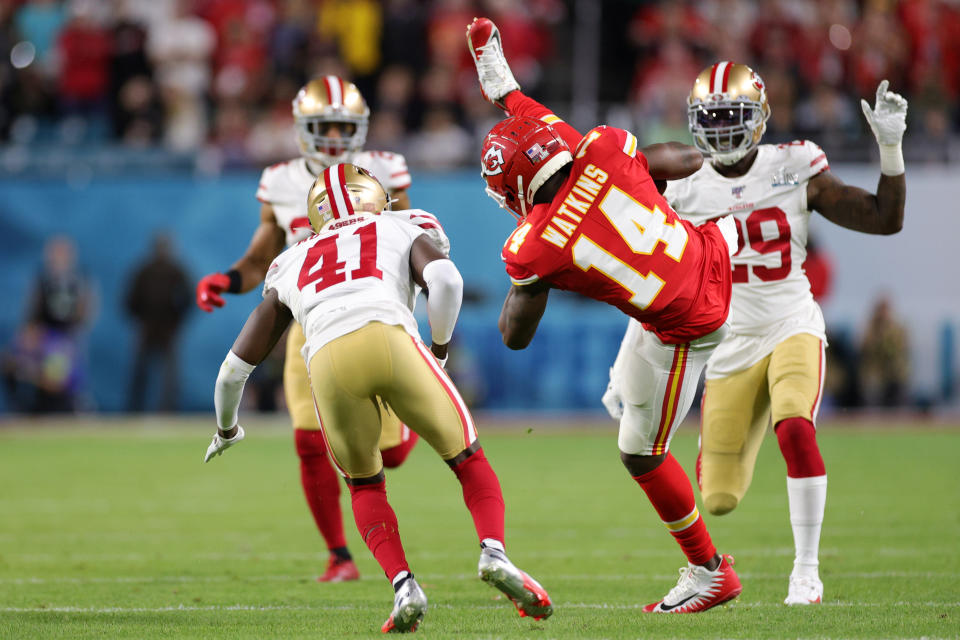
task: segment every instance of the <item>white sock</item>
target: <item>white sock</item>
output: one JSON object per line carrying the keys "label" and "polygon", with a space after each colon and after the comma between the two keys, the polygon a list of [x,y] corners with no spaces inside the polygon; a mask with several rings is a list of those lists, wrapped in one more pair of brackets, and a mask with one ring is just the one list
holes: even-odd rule
{"label": "white sock", "polygon": [[399,572],[391,581],[395,591],[404,580],[411,575],[409,572],[404,570]]}
{"label": "white sock", "polygon": [[486,538],[481,541],[481,548],[490,548],[495,549],[505,554],[505,549],[502,542],[492,538]]}
{"label": "white sock", "polygon": [[787,486],[790,516],[795,545],[794,574],[818,578],[819,552],[819,542],[824,514],[827,488],[827,475],[802,478],[787,477]]}

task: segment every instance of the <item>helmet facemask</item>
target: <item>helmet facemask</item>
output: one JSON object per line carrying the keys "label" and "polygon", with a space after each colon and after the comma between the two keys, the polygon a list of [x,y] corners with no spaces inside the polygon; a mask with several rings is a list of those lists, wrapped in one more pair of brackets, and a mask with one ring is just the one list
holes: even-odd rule
{"label": "helmet facemask", "polygon": [[362,149],[366,141],[370,110],[356,86],[336,76],[325,76],[312,80],[299,91],[292,103],[298,141],[302,155],[325,167],[348,161],[351,154]]}
{"label": "helmet facemask", "polygon": [[[362,149],[366,141],[368,118],[344,113],[335,113],[328,115],[309,116],[297,118],[297,131],[301,152],[306,156],[324,166],[329,166],[345,161],[351,153]],[[329,135],[332,124],[340,129],[342,135]]]}
{"label": "helmet facemask", "polygon": [[688,125],[696,147],[705,154],[709,154],[714,162],[725,165],[735,164],[758,146],[765,130],[770,111],[764,84],[758,75],[746,65],[725,61],[714,64],[700,73],[688,98]]}

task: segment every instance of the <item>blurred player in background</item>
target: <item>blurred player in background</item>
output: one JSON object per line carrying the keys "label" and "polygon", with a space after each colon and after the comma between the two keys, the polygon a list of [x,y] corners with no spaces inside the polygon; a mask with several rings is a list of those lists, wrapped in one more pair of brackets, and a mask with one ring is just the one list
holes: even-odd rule
{"label": "blurred player in background", "polygon": [[511,116],[493,128],[482,145],[482,172],[489,196],[520,219],[518,227],[507,240],[501,254],[512,283],[498,323],[507,347],[522,350],[530,343],[545,310],[550,288],[572,290],[617,307],[636,321],[631,343],[635,357],[623,362],[625,410],[621,421],[618,441],[622,462],[646,495],[688,559],[677,585],[661,600],[643,607],[645,612],[695,613],[735,598],[743,590],[729,557],[718,554],[697,508],[689,479],[669,450],[670,439],[691,405],[699,375],[710,354],[726,333],[731,289],[730,255],[736,248],[732,219],[697,227],[678,218],[661,196],[654,181],[684,177],[699,169],[703,156],[695,148],[677,144],[655,145],[639,151],[635,136],[624,130],[599,125],[583,136],[542,105],[521,93],[503,53],[499,31],[489,19],[479,18],[468,27],[467,39],[485,97]]}
{"label": "blurred player in background", "polygon": [[[339,162],[350,162],[369,170],[387,189],[396,210],[410,209],[407,191],[411,181],[404,156],[382,151],[362,151],[368,129],[369,109],[356,86],[336,76],[326,76],[311,81],[300,90],[293,102],[293,111],[302,157],[266,168],[263,172],[256,196],[261,203],[260,222],[244,255],[224,273],[209,274],[200,280],[196,289],[198,307],[208,312],[225,304],[222,293],[245,293],[262,282],[269,266],[280,252],[312,234],[305,207],[310,187],[324,169]],[[300,324],[292,323],[287,340],[284,373],[284,392],[294,428],[296,450],[300,460],[302,486],[310,509],[330,552],[327,569],[318,579],[322,582],[358,579],[359,575],[347,548],[342,521],[339,479],[328,458],[310,392],[307,370],[299,354],[305,342]],[[397,420],[386,405],[382,405],[384,425],[381,447],[387,468],[399,467],[415,444],[417,436]],[[437,220],[427,215],[416,220],[430,231],[442,245],[447,241]]]}
{"label": "blurred player in background", "polygon": [[[310,191],[309,218],[316,235],[286,250],[271,264],[264,282],[264,300],[252,313],[222,365],[217,381],[215,400],[219,429],[206,453],[205,462],[245,437],[236,417],[245,380],[267,354],[294,317],[307,336],[302,360],[308,363],[313,394],[330,453],[349,485],[357,528],[395,589],[394,609],[381,631],[415,632],[427,608],[427,599],[408,566],[398,531],[398,520],[387,500],[379,442],[383,423],[382,398],[438,452],[459,480],[481,544],[479,576],[509,597],[522,615],[542,619],[552,614],[550,599],[541,586],[507,559],[504,548],[504,503],[499,482],[480,446],[471,414],[442,367],[462,302],[462,278],[452,261],[406,213],[388,211],[388,197],[380,184],[361,168],[341,163],[325,170]],[[412,311],[419,286],[428,292],[427,313],[433,337],[430,350],[422,343]]]}
{"label": "blurred player in background", "polygon": [[[689,127],[697,147],[711,158],[692,176],[668,183],[664,196],[683,218],[698,224],[730,214],[737,221],[738,250],[733,259],[733,291],[730,332],[707,363],[697,475],[705,507],[711,514],[722,515],[735,509],[750,485],[757,455],[771,417],[778,444],[786,462],[788,502],[796,552],[785,604],[794,605],[820,603],[824,591],[818,570],[819,541],[825,506],[827,475],[817,442],[815,425],[824,379],[825,322],[803,269],[811,210],[846,228],[872,234],[895,234],[901,229],[904,215],[905,183],[901,141],[905,129],[906,101],[882,82],[877,90],[875,108],[862,101],[864,115],[880,146],[881,171],[876,194],[845,184],[831,172],[823,149],[808,140],[776,145],[760,144],[770,110],[763,81],[746,65],[722,61],[700,72],[688,99]],[[616,418],[624,383],[615,366],[604,402]],[[622,348],[618,359],[630,357]]]}

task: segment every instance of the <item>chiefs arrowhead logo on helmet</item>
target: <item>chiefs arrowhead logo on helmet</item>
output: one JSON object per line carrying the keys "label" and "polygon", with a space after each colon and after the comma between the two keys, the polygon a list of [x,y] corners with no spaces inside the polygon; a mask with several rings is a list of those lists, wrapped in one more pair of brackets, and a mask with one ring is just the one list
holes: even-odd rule
{"label": "chiefs arrowhead logo on helmet", "polygon": [[495,143],[491,143],[483,157],[482,166],[482,174],[486,176],[492,176],[502,174],[504,161],[502,151],[502,147]]}

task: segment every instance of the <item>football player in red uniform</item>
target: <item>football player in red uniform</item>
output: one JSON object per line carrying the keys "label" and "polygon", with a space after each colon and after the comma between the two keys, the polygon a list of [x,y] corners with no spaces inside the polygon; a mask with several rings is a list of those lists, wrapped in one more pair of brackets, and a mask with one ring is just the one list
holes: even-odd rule
{"label": "football player in red uniform", "polygon": [[640,356],[632,360],[618,440],[622,462],[643,490],[688,559],[677,584],[664,598],[643,608],[647,612],[693,613],[705,610],[736,597],[743,590],[729,557],[718,554],[698,511],[689,479],[668,449],[672,435],[690,407],[699,375],[713,350],[726,334],[731,291],[730,255],[736,250],[736,231],[730,218],[697,227],[680,219],[659,193],[656,181],[685,177],[702,166],[702,154],[695,148],[673,143],[638,150],[636,137],[626,131],[601,125],[582,135],[542,105],[521,93],[504,56],[499,33],[492,21],[480,17],[468,26],[467,37],[484,96],[510,115],[490,131],[482,146],[482,172],[489,195],[519,218],[519,226],[506,241],[502,253],[512,284],[498,323],[506,346],[519,350],[529,345],[544,311],[551,288],[572,290],[620,308],[631,320],[632,349]]}

